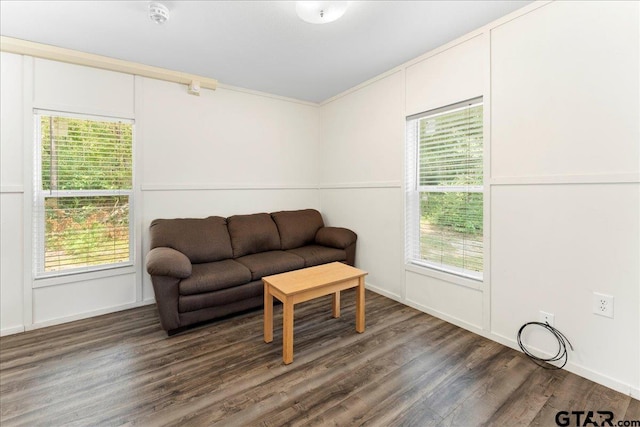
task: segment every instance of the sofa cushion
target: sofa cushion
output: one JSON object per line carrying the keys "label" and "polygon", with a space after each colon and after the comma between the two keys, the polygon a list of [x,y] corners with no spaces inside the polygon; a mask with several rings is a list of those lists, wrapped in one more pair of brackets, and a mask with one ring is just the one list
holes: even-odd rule
{"label": "sofa cushion", "polygon": [[338,249],[315,245],[309,245],[302,247],[289,250],[286,252],[294,254],[304,259],[305,263],[305,267],[307,267],[338,261],[346,261],[346,254],[345,250]]}
{"label": "sofa cushion", "polygon": [[251,272],[252,280],[257,280],[265,276],[303,268],[306,265],[304,259],[294,254],[282,251],[272,251],[244,256],[235,260],[247,267]]}
{"label": "sofa cushion", "polygon": [[321,215],[318,211],[311,209],[290,211],[281,211],[272,213],[271,215],[277,226],[280,235],[281,243],[281,249],[284,250],[298,248],[314,242],[315,236],[318,230],[324,226],[323,220]]}
{"label": "sofa cushion", "polygon": [[233,250],[233,257],[236,258],[247,255],[280,249],[280,239],[277,227],[269,214],[263,213],[249,215],[238,215],[230,217],[227,220],[229,233]]}
{"label": "sofa cushion", "polygon": [[[218,291],[205,293],[194,295],[180,296],[178,303],[178,312],[185,313],[201,310],[214,310],[218,313],[216,317],[230,313],[251,308],[258,307],[263,305],[263,292],[264,286],[261,281],[254,281],[238,286]],[[202,316],[195,315],[194,321],[205,321],[211,318],[211,314],[202,313]],[[228,310],[231,306],[232,310]]]}
{"label": "sofa cushion", "polygon": [[251,280],[251,273],[248,268],[232,260],[224,260],[220,261],[193,265],[191,276],[181,281],[179,285],[181,295],[191,295],[219,290],[247,283]]}
{"label": "sofa cushion", "polygon": [[204,219],[155,219],[150,226],[150,237],[151,249],[158,247],[169,247],[185,254],[192,263],[200,263],[211,262],[229,258],[233,255],[230,237],[227,228],[226,218],[212,216]]}

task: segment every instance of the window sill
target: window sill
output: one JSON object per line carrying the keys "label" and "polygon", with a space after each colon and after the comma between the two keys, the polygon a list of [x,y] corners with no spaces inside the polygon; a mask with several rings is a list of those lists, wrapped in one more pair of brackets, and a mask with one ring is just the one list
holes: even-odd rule
{"label": "window sill", "polygon": [[136,274],[136,268],[133,264],[127,265],[88,272],[82,272],[60,275],[53,277],[43,277],[34,279],[32,288],[41,288],[71,283],[88,281],[105,278],[123,275]]}
{"label": "window sill", "polygon": [[463,277],[458,275],[437,270],[428,267],[410,263],[405,263],[405,271],[407,271],[424,276],[431,277],[443,281],[457,285],[481,291],[483,291],[483,281]]}

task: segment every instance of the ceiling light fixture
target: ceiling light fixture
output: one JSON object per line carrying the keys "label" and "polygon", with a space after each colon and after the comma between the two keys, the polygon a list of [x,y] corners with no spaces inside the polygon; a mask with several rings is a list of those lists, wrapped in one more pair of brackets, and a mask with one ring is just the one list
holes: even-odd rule
{"label": "ceiling light fixture", "polygon": [[154,2],[149,4],[149,18],[154,22],[158,24],[162,24],[168,20],[170,15],[169,14],[169,10],[164,4]]}
{"label": "ceiling light fixture", "polygon": [[296,11],[299,18],[306,22],[316,24],[320,24],[332,22],[343,16],[348,6],[349,1],[296,1]]}

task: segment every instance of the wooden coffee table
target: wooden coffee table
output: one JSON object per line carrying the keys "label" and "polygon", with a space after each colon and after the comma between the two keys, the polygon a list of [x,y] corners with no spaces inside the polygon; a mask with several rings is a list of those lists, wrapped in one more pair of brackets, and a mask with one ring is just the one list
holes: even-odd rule
{"label": "wooden coffee table", "polygon": [[283,360],[286,365],[293,362],[293,330],[294,308],[295,304],[323,296],[333,294],[333,318],[340,317],[340,291],[356,287],[356,330],[359,334],[365,331],[365,319],[364,276],[369,273],[339,262],[332,263],[270,276],[263,277],[264,289],[264,341],[269,344],[273,339],[273,296],[283,303]]}

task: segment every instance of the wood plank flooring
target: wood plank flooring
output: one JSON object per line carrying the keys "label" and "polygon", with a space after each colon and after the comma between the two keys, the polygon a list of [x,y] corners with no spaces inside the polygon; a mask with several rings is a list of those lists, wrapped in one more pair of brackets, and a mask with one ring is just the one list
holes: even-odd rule
{"label": "wood plank flooring", "polygon": [[356,425],[379,426],[554,426],[557,411],[613,411],[617,420],[640,420],[640,402],[567,372],[543,370],[520,353],[371,292],[367,292],[366,332],[358,335],[354,329],[354,291],[342,292],[342,316],[338,319],[331,318],[331,296],[296,305],[295,317],[294,362],[286,367],[282,362],[282,306],[274,307],[274,342],[263,343],[261,310],[214,322],[169,338],[160,327],[155,306],[149,306],[6,337],[0,338],[0,426],[57,426],[180,425],[261,426],[345,426]]}

